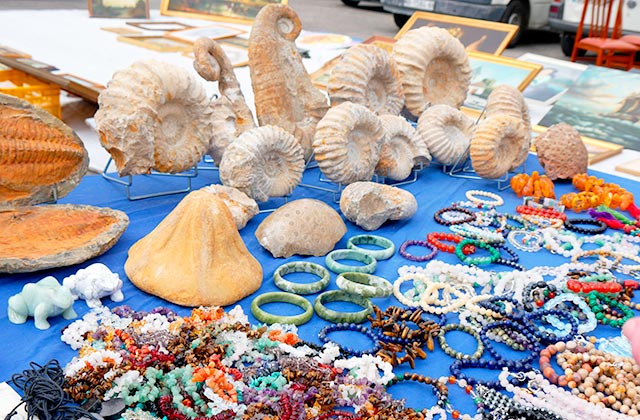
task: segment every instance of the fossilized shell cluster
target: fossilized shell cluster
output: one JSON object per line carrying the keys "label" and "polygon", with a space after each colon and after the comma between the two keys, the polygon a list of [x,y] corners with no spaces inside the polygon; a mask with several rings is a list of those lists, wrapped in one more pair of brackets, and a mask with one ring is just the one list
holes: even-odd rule
{"label": "fossilized shell cluster", "polygon": [[293,136],[282,128],[274,126],[261,126],[245,132],[228,146],[220,164],[220,179],[223,184],[238,189],[257,201],[266,201],[271,197],[278,197],[290,194],[301,180],[305,165],[302,148]]}
{"label": "fossilized shell cluster", "polygon": [[417,126],[417,133],[425,144],[432,157],[444,165],[451,165],[457,162],[466,159],[473,131],[473,121],[461,111],[448,105],[441,104],[429,107],[419,118]]}
{"label": "fossilized shell cluster", "polygon": [[256,126],[251,112],[245,101],[231,62],[224,51],[215,40],[207,38],[199,38],[194,45],[194,67],[200,76],[209,81],[217,81],[219,91],[221,96],[211,104],[212,108],[211,118],[212,124],[212,132],[207,153],[213,158],[215,163],[219,165],[224,151],[229,144],[242,133]]}
{"label": "fossilized shell cluster", "polygon": [[512,166],[515,158],[519,156],[522,142],[524,141],[525,133],[522,120],[505,114],[499,114],[481,121],[476,128],[471,141],[470,152],[471,162],[474,170],[480,177],[494,179],[499,178],[506,174]]}
{"label": "fossilized shell cluster", "polygon": [[208,147],[211,134],[211,111],[208,98],[201,82],[184,69],[167,63],[153,60],[137,61],[126,69],[116,72],[99,98],[99,111],[94,115],[102,146],[109,152],[115,163],[120,176],[149,173],[153,169],[160,172],[175,173],[189,169],[201,159]]}
{"label": "fossilized shell cluster", "polygon": [[347,219],[366,230],[375,230],[388,220],[397,220],[408,219],[414,215],[418,207],[417,201],[411,193],[399,188],[372,182],[357,182],[347,186],[341,194],[340,209]]}
{"label": "fossilized shell cluster", "polygon": [[52,200],[55,196],[63,197],[77,185],[86,172],[88,164],[88,155],[81,140],[70,128],[47,112],[13,96],[0,94],[0,208],[36,204]]}
{"label": "fossilized shell cluster", "polygon": [[380,156],[380,150],[385,134],[380,120],[374,113],[364,106],[349,102],[345,102],[335,107],[331,108],[317,126],[313,148],[315,155],[315,159],[324,175],[333,182],[344,184],[371,179]]}
{"label": "fossilized shell cluster", "polygon": [[102,254],[111,248],[118,240],[128,225],[129,220],[126,214],[121,211],[84,205],[70,205],[28,206],[0,211],[0,272],[7,273],[28,272],[76,264]]}
{"label": "fossilized shell cluster", "polygon": [[379,159],[375,169],[375,174],[394,180],[404,180],[410,175],[414,166],[419,165],[428,166],[431,160],[431,156],[423,140],[416,132],[415,128],[403,117],[392,115],[382,115],[379,117],[385,134],[381,147]]}
{"label": "fossilized shell cluster", "polygon": [[397,64],[405,96],[405,106],[412,114],[419,116],[428,106],[436,104],[445,104],[456,108],[460,107],[466,98],[471,78],[471,69],[465,49],[461,42],[445,29],[424,26],[407,32],[393,45],[392,57]]}
{"label": "fossilized shell cluster", "polygon": [[230,212],[238,230],[240,230],[245,227],[249,220],[259,213],[259,208],[257,203],[243,192],[235,188],[229,187],[222,185],[215,184],[200,189],[202,191],[213,194],[223,201],[230,211]]}
{"label": "fossilized shell cluster", "polygon": [[187,195],[176,207],[154,230],[131,247],[124,268],[129,279],[140,289],[174,303],[187,306],[229,305],[256,291],[260,287],[262,280],[262,269],[258,261],[250,254],[237,230],[228,208],[216,195],[201,191],[194,191]]}
{"label": "fossilized shell cluster", "polygon": [[289,257],[295,254],[321,256],[326,255],[344,235],[347,229],[339,214],[328,205],[318,200],[312,199],[299,199],[285,204],[270,215],[258,226],[255,235],[261,245],[272,253],[273,257]]}
{"label": "fossilized shell cluster", "polygon": [[332,106],[348,101],[363,105],[378,114],[387,114],[398,115],[404,104],[404,96],[396,64],[385,50],[370,44],[357,44],[344,52],[340,60],[332,70],[329,79],[327,89]]}
{"label": "fossilized shell cluster", "polygon": [[545,174],[552,179],[569,179],[578,174],[587,172],[588,164],[588,152],[577,130],[569,124],[563,123],[553,125],[546,131],[535,138],[534,142],[539,162],[545,170]]}
{"label": "fossilized shell cluster", "polygon": [[510,171],[514,170],[523,164],[527,159],[531,146],[531,124],[528,106],[522,93],[516,88],[506,85],[500,85],[492,91],[487,100],[485,111],[486,118],[491,118],[496,115],[505,114],[521,120],[523,125],[524,135],[522,144],[509,169]]}
{"label": "fossilized shell cluster", "polygon": [[278,4],[267,4],[260,10],[253,24],[249,40],[249,63],[250,75],[254,93],[256,113],[260,125],[275,125],[283,128],[294,136],[302,146],[306,160],[311,156],[312,150],[311,146],[318,121],[323,117],[329,106],[326,96],[313,86],[294,42],[301,30],[301,22],[296,13],[289,6]]}

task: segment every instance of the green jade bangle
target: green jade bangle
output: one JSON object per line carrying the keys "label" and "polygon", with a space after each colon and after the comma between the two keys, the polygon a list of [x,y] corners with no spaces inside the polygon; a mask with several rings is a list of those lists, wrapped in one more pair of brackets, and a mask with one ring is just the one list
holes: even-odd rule
{"label": "green jade bangle", "polygon": [[[310,262],[291,262],[279,266],[274,273],[273,277],[275,285],[283,291],[304,295],[317,293],[327,288],[330,282],[330,272],[322,266],[318,264]],[[321,278],[320,280],[312,283],[294,283],[283,278],[284,275],[292,273],[301,273],[299,272],[313,274]]]}
{"label": "green jade bangle", "polygon": [[[333,290],[321,293],[315,300],[313,305],[316,312],[320,317],[328,321],[336,323],[351,323],[358,324],[366,321],[368,316],[373,312],[373,305],[367,298],[341,290]],[[364,308],[363,310],[356,312],[340,312],[327,308],[324,304],[325,302],[343,301],[353,303]]]}
{"label": "green jade bangle", "polygon": [[[275,323],[286,324],[301,325],[309,321],[313,315],[313,308],[310,302],[304,298],[292,293],[282,292],[269,292],[258,296],[251,302],[251,311],[255,318],[261,322],[271,325]],[[289,303],[301,307],[305,312],[301,314],[292,316],[279,315],[271,314],[261,309],[260,305],[273,302],[278,302]]]}
{"label": "green jade bangle", "polygon": [[[350,238],[347,242],[347,248],[355,250],[369,254],[377,260],[385,260],[391,258],[395,252],[395,244],[390,240],[381,236],[375,235],[364,235],[357,235]],[[356,246],[363,244],[374,245],[384,248],[380,250],[363,248]]]}
{"label": "green jade bangle", "polygon": [[[325,257],[325,264],[327,268],[335,273],[353,272],[372,273],[375,271],[377,264],[377,260],[369,254],[359,251],[351,249],[339,249],[331,252]],[[338,259],[355,260],[367,264],[363,266],[348,265],[337,262]]]}
{"label": "green jade bangle", "polygon": [[351,272],[346,272],[338,275],[336,282],[337,286],[344,291],[365,297],[388,297],[393,291],[393,285],[387,280],[381,277],[365,273]]}

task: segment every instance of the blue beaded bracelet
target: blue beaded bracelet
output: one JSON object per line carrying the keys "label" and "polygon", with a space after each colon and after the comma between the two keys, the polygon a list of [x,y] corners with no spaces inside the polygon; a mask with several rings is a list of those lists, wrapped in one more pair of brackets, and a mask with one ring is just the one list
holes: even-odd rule
{"label": "blue beaded bracelet", "polygon": [[[369,328],[353,323],[338,323],[336,324],[327,326],[322,329],[318,335],[319,339],[325,343],[331,342],[337,345],[341,350],[343,352],[349,356],[355,357],[359,357],[365,354],[375,354],[380,350],[379,335]],[[329,334],[336,331],[350,331],[359,332],[369,337],[374,344],[373,348],[366,350],[356,350],[350,347],[341,345],[341,344],[331,340],[328,337]]]}

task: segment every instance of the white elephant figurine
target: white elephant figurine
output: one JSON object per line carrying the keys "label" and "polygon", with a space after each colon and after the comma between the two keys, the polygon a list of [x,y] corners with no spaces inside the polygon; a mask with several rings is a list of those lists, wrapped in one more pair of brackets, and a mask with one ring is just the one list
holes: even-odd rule
{"label": "white elephant figurine", "polygon": [[68,288],[60,284],[55,277],[49,276],[35,283],[27,283],[23,288],[21,292],[9,298],[8,305],[8,318],[12,323],[19,324],[25,323],[29,315],[34,318],[36,328],[43,330],[49,329],[50,325],[46,318],[61,314],[66,320],[78,317],[73,308],[73,304],[75,300]]}
{"label": "white elephant figurine", "polygon": [[93,308],[102,306],[101,298],[108,296],[115,302],[123,301],[124,297],[121,291],[123,284],[117,273],[113,273],[107,266],[101,263],[95,263],[85,268],[79,270],[76,274],[63,278],[63,285],[69,288],[72,294],[76,299],[80,298],[86,301],[88,307]]}

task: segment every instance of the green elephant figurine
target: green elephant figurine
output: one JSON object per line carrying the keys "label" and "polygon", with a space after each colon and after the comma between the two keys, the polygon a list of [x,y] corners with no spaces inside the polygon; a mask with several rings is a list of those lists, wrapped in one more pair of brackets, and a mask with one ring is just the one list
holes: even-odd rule
{"label": "green elephant figurine", "polygon": [[17,324],[25,323],[28,317],[33,316],[36,328],[43,330],[49,329],[50,325],[46,318],[61,314],[66,319],[72,319],[78,317],[73,308],[74,299],[69,289],[59,283],[55,277],[49,276],[44,278],[36,283],[29,283],[24,286],[21,292],[9,298],[8,305],[8,317],[11,322]]}

